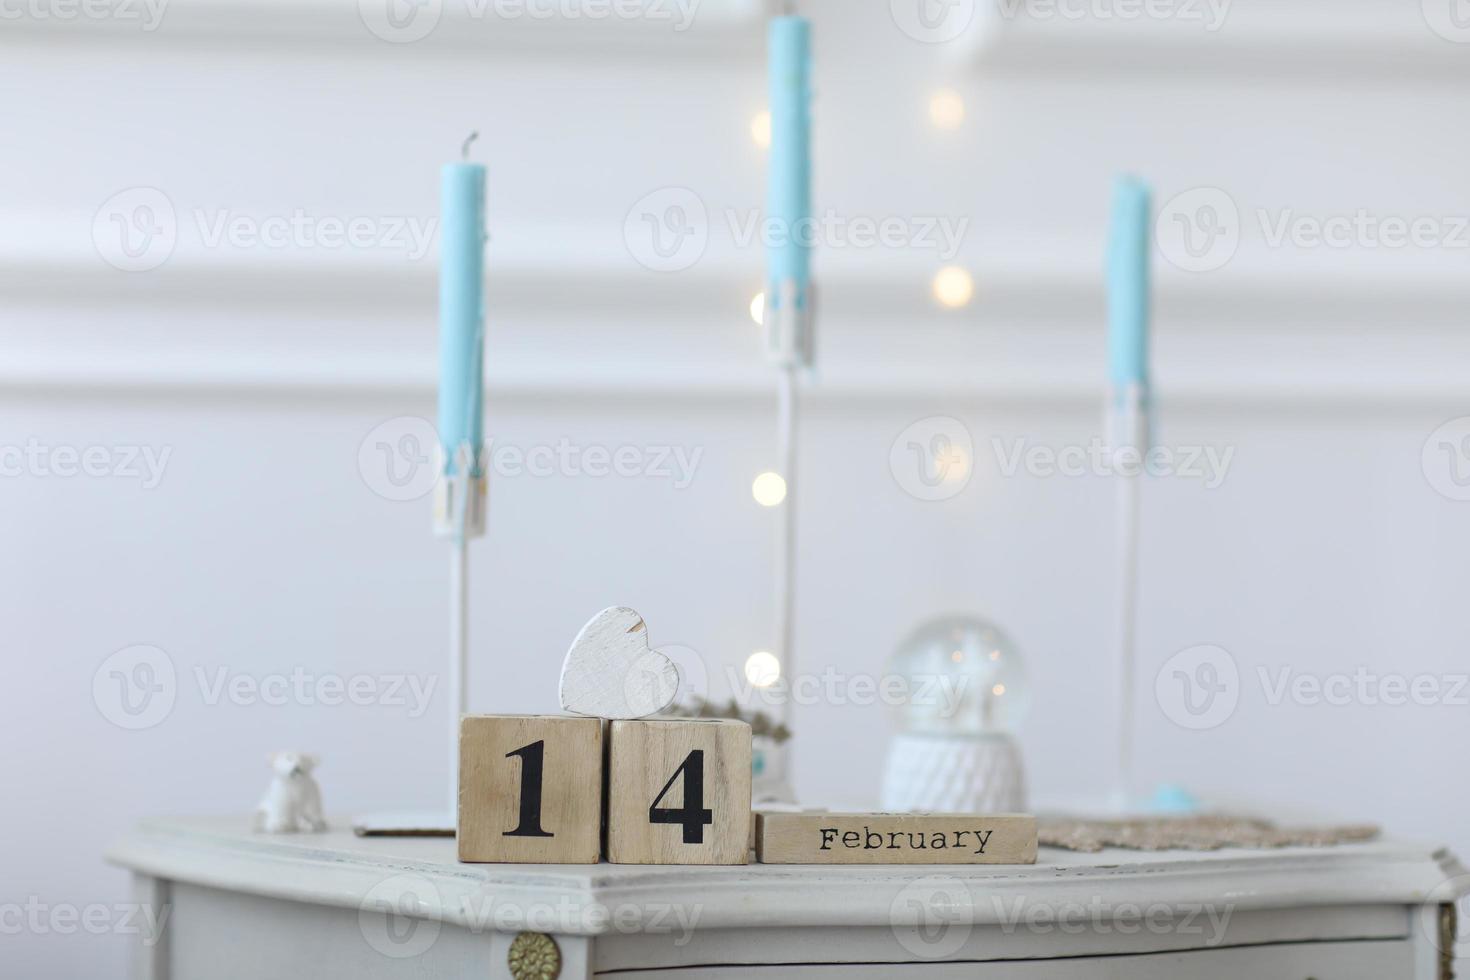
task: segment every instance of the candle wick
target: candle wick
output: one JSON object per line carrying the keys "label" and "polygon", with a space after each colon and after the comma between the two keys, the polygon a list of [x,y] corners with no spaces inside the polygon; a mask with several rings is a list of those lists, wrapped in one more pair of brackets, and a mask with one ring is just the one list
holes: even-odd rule
{"label": "candle wick", "polygon": [[468,160],[471,145],[479,136],[478,131],[472,131],[465,140],[462,146],[462,159]]}

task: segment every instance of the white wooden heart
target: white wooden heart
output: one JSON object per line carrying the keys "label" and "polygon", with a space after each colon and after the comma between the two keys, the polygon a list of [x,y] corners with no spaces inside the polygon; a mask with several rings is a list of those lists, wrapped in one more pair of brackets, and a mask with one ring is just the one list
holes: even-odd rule
{"label": "white wooden heart", "polygon": [[676,666],[666,655],[649,647],[645,622],[636,611],[627,607],[610,607],[600,612],[587,622],[574,640],[563,664],[560,681],[560,701],[565,710],[581,715],[617,719],[635,719],[656,713],[673,702],[679,686],[679,674]]}

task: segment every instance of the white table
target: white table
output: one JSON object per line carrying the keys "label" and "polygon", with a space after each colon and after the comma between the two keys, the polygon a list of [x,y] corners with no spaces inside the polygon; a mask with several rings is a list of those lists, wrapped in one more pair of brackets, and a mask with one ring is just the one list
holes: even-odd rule
{"label": "white table", "polygon": [[1455,898],[1464,890],[1464,869],[1444,850],[1386,841],[1314,850],[1076,854],[1043,848],[1038,865],[1025,867],[699,867],[463,865],[447,839],[360,839],[348,832],[278,837],[251,834],[244,819],[152,820],[117,844],[108,858],[134,872],[139,900],[170,912],[160,942],[138,946],[139,980],[509,978],[508,949],[519,932],[549,935],[561,955],[561,977],[679,980],[745,977],[863,980],[894,977],[949,978],[1202,978],[1432,980],[1447,977]]}

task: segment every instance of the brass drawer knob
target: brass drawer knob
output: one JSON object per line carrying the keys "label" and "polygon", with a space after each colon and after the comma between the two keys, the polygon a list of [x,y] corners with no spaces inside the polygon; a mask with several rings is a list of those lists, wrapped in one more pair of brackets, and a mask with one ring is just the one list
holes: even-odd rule
{"label": "brass drawer knob", "polygon": [[508,956],[508,966],[514,980],[558,980],[562,964],[559,947],[553,938],[545,934],[530,932],[521,932],[512,940]]}

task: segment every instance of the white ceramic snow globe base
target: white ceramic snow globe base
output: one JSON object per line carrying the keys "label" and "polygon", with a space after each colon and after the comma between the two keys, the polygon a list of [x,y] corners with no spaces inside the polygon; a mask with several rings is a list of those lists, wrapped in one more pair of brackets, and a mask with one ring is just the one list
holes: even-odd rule
{"label": "white ceramic snow globe base", "polygon": [[950,616],[923,623],[901,644],[890,662],[889,674],[903,679],[905,696],[897,711],[900,729],[890,745],[881,799],[884,810],[992,814],[1026,811],[1025,773],[1021,754],[1012,733],[1030,705],[1024,668],[1013,643],[996,625],[977,618]]}

